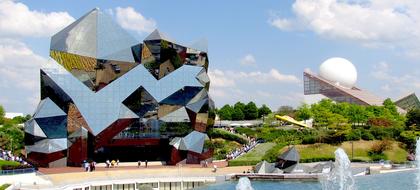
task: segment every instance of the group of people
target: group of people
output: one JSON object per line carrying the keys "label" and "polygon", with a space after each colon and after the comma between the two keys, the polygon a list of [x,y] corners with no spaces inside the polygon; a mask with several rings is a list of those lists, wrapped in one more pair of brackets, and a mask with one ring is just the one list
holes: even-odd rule
{"label": "group of people", "polygon": [[[145,168],[149,167],[148,166],[148,160],[143,161],[145,162]],[[141,168],[139,167],[143,164],[142,163],[139,159],[138,164],[138,168]]]}
{"label": "group of people", "polygon": [[84,160],[82,164],[82,165],[86,172],[91,172],[95,171],[96,167],[96,163],[95,161],[91,161],[89,162],[85,160]]}
{"label": "group of people", "polygon": [[239,148],[237,148],[226,155],[226,160],[229,160],[234,159],[241,155],[241,154],[245,153],[249,151],[257,145],[257,140],[256,142],[255,138],[249,138],[249,143]]}
{"label": "group of people", "polygon": [[30,165],[29,163],[25,161],[22,157],[16,156],[11,153],[13,152],[9,150],[5,150],[0,148],[0,160],[2,160],[13,161],[18,162],[23,165]]}
{"label": "group of people", "polygon": [[115,167],[117,167],[119,164],[119,159],[115,160],[111,160],[113,161],[106,160],[105,165],[106,163],[106,168]]}

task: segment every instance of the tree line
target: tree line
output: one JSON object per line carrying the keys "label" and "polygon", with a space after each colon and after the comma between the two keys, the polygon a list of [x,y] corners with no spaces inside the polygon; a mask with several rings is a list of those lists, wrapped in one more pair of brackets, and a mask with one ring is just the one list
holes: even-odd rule
{"label": "tree line", "polygon": [[24,135],[23,126],[17,124],[21,124],[25,122],[31,118],[30,114],[25,116],[26,117],[18,116],[11,119],[7,118],[5,118],[5,109],[0,104],[0,147],[3,149],[9,150],[13,150],[15,153],[20,151],[23,148],[24,144]]}
{"label": "tree line", "polygon": [[260,107],[258,108],[255,103],[251,101],[250,103],[245,104],[241,102],[237,102],[232,106],[228,104],[225,105],[221,108],[216,110],[216,112],[222,121],[223,120],[253,120],[258,119],[271,113],[272,112],[270,108],[266,105],[264,104]]}

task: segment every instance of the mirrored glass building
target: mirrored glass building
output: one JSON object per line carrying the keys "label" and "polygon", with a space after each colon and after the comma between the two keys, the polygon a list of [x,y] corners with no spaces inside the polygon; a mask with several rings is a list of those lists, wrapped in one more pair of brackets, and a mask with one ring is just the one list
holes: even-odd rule
{"label": "mirrored glass building", "polygon": [[204,146],[207,137],[206,130],[212,120],[209,116],[209,111],[214,105],[208,94],[210,82],[207,72],[209,62],[205,43],[196,43],[188,47],[175,43],[156,29],[141,44],[127,32],[114,22],[112,18],[98,9],[94,9],[50,38],[50,56],[56,61],[56,67],[40,69],[41,87],[41,100],[31,120],[25,123],[25,146],[27,158],[34,163],[43,167],[66,166],[78,166],[85,160],[103,161],[107,159],[119,159],[120,161],[161,160],[173,165],[184,160],[188,163],[197,163],[212,156],[212,151]]}

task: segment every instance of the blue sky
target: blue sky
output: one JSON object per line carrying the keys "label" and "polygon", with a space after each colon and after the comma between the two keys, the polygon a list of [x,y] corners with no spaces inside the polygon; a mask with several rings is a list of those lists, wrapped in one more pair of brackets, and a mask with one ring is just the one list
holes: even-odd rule
{"label": "blue sky", "polygon": [[379,0],[339,0],[255,1],[210,1],[206,2],[190,1],[61,1],[46,0],[38,1],[18,1],[0,0],[0,102],[8,112],[32,113],[39,100],[39,67],[54,63],[48,59],[50,36],[57,32],[92,9],[96,7],[112,15],[114,19],[141,42],[153,29],[157,28],[181,44],[187,45],[197,40],[204,38],[208,39],[210,64],[209,73],[212,80],[210,92],[218,107],[227,103],[255,101],[258,105],[266,104],[275,109],[282,105],[299,106],[303,100],[302,71],[307,68],[317,73],[320,63],[331,57],[342,57],[348,59],[356,66],[359,75],[357,85],[380,96],[395,99],[412,92],[420,93],[420,4],[414,0],[399,1]]}

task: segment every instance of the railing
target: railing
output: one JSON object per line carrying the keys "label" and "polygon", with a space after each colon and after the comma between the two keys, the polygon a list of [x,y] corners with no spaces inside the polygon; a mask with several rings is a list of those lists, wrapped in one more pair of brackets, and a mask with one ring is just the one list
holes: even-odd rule
{"label": "railing", "polygon": [[24,169],[5,170],[0,170],[0,175],[12,175],[19,174],[32,173],[36,172],[35,168],[26,168]]}

